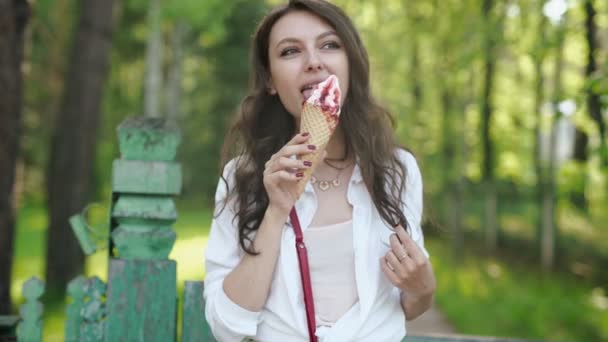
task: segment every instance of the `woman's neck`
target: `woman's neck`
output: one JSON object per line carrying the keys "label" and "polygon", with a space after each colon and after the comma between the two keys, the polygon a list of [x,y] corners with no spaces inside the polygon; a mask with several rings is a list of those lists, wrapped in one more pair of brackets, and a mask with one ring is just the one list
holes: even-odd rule
{"label": "woman's neck", "polygon": [[[327,154],[325,160],[337,161],[341,163],[346,162],[350,162],[353,157],[352,152],[347,151],[346,142],[345,143],[344,133],[341,127],[339,125],[335,131],[332,135],[326,147]],[[296,118],[296,130],[299,131],[300,129],[300,120]]]}
{"label": "woman's neck", "polygon": [[327,153],[325,159],[318,164],[314,175],[319,179],[325,180],[339,178],[344,182],[346,181],[343,177],[350,177],[350,170],[352,169],[354,157],[352,151],[349,151],[346,145],[343,132],[339,127],[331,137],[326,147],[326,151]]}
{"label": "woman's neck", "polygon": [[344,161],[351,158],[351,156],[347,154],[347,150],[343,132],[339,126],[330,139],[326,148],[327,154],[325,159],[332,160]]}

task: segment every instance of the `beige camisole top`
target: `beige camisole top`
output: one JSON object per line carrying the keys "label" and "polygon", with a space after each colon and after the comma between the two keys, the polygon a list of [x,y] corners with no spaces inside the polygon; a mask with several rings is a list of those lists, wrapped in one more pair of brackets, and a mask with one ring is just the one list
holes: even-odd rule
{"label": "beige camisole top", "polygon": [[359,300],[356,285],[353,240],[353,231],[352,220],[344,222],[325,226],[309,227],[304,233],[304,238],[307,248],[316,315],[317,326],[331,326]]}

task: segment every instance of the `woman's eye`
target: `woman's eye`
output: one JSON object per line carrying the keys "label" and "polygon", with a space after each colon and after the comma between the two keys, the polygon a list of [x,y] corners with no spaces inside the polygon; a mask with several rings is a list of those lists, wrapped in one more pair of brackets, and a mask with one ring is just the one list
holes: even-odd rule
{"label": "woman's eye", "polygon": [[299,51],[295,48],[286,48],[282,50],[280,56],[288,56],[298,52]]}
{"label": "woman's eye", "polygon": [[339,49],[341,47],[340,44],[334,41],[330,41],[323,44],[322,48],[329,49]]}

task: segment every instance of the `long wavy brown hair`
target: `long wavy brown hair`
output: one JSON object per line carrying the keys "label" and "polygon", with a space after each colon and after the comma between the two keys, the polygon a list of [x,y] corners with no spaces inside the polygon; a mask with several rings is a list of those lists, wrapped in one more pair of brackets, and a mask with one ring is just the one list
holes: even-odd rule
{"label": "long wavy brown hair", "polygon": [[357,157],[363,180],[382,219],[393,227],[400,224],[407,229],[407,222],[401,210],[406,171],[405,166],[398,161],[395,151],[398,146],[393,130],[395,122],[390,113],[376,102],[370,91],[369,62],[368,54],[354,25],[347,15],[337,6],[322,0],[292,0],[287,4],[275,8],[261,22],[253,38],[251,53],[251,76],[249,93],[244,99],[224,142],[221,165],[223,169],[230,160],[235,159],[234,187],[230,189],[227,179],[222,175],[224,183],[228,189],[228,199],[236,197],[236,216],[240,246],[249,254],[257,254],[252,245],[253,233],[259,228],[269,201],[263,182],[264,164],[296,134],[295,120],[280,101],[279,96],[268,93],[270,76],[269,55],[269,36],[274,25],[280,18],[293,11],[307,11],[321,18],[331,25],[343,42],[348,57],[350,79],[348,95],[344,103],[338,129],[344,132],[346,150]]}

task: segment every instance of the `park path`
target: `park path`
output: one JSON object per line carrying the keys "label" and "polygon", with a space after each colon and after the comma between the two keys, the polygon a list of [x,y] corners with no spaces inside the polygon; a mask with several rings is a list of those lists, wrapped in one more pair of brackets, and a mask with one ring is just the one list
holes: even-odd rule
{"label": "park path", "polygon": [[407,331],[408,335],[427,334],[453,334],[457,332],[441,312],[435,303],[429,310],[419,317],[414,320],[407,323]]}

